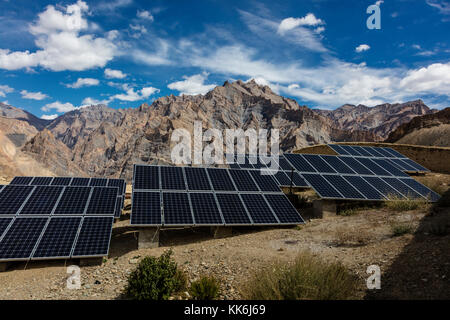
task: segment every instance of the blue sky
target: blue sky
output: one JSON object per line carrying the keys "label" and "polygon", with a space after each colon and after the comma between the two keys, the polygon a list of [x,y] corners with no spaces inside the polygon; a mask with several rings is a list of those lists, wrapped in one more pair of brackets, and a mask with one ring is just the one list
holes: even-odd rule
{"label": "blue sky", "polygon": [[0,0],[0,101],[28,110],[41,117],[52,118],[65,112],[90,104],[105,103],[114,108],[135,107],[169,94],[203,94],[227,80],[255,80],[259,83],[269,85],[276,93],[296,99],[300,104],[315,108],[333,109],[345,103],[374,105],[386,102],[401,102],[421,98],[431,107],[442,108],[449,106],[450,97],[450,4],[448,0],[394,0],[377,1],[381,14],[381,29],[368,30],[366,9],[376,1],[325,0],[269,2],[253,1],[149,1],[127,0],[99,1],[42,1]]}

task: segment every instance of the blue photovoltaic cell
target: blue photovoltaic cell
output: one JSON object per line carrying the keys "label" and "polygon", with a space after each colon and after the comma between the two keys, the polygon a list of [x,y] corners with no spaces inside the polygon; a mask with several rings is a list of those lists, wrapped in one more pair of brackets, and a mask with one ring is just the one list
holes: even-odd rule
{"label": "blue photovoltaic cell", "polygon": [[351,147],[363,156],[370,157],[374,156],[372,155],[374,154],[370,153],[370,149],[366,147],[357,146],[353,146]]}
{"label": "blue photovoltaic cell", "polygon": [[56,177],[52,180],[51,185],[54,186],[66,186],[70,185],[70,183],[72,179],[71,177]]}
{"label": "blue photovoltaic cell", "polygon": [[[308,183],[306,181],[299,173],[295,172],[292,175],[293,186],[300,187],[309,187]],[[288,173],[288,176],[291,177],[291,175],[292,174]]]}
{"label": "blue photovoltaic cell", "polygon": [[0,194],[0,215],[15,215],[24,202],[32,191],[34,187],[33,186],[15,185],[6,185]]}
{"label": "blue photovoltaic cell", "polygon": [[123,201],[124,201],[122,196],[118,197],[117,198],[116,207],[114,216],[116,217],[114,218],[120,218],[122,214],[123,205]]}
{"label": "blue photovoltaic cell", "polygon": [[375,157],[386,157],[383,154],[378,151],[378,148],[374,147],[367,146],[366,148],[365,146],[366,150],[367,150],[371,152]]}
{"label": "blue photovoltaic cell", "polygon": [[32,180],[31,185],[40,186],[49,186],[52,181],[53,177],[36,177]]}
{"label": "blue photovoltaic cell", "polygon": [[213,185],[214,190],[219,191],[236,191],[236,190],[230,177],[228,173],[228,169],[224,169],[208,168],[207,171],[211,181],[212,187]]}
{"label": "blue photovoltaic cell", "polygon": [[323,175],[322,177],[326,179],[329,183],[344,196],[344,198],[351,199],[365,199],[365,197],[356,189],[342,177],[337,175]]}
{"label": "blue photovoltaic cell", "polygon": [[398,158],[408,158],[394,149],[390,148],[383,148],[387,150],[386,151],[390,152],[392,155]]}
{"label": "blue photovoltaic cell", "polygon": [[415,180],[411,178],[400,178],[401,181],[420,194],[431,201],[434,202],[438,201],[440,199],[440,195],[433,191],[428,188]]}
{"label": "blue photovoltaic cell", "polygon": [[183,172],[181,167],[161,167],[161,172],[160,170],[161,177],[162,189],[171,190],[186,190],[186,186],[184,181]]}
{"label": "blue photovoltaic cell", "polygon": [[278,222],[267,203],[266,203],[262,194],[242,194],[242,199],[252,219],[254,224],[274,224],[278,223]]}
{"label": "blue photovoltaic cell", "polygon": [[206,171],[207,170],[203,168],[199,168],[185,167],[184,169],[186,177],[186,180],[188,187],[189,190],[212,190],[212,187],[210,185]]}
{"label": "blue photovoltaic cell", "polygon": [[117,199],[117,194],[118,192],[117,187],[93,187],[86,214],[91,215],[108,215],[115,216],[115,211]]}
{"label": "blue photovoltaic cell", "polygon": [[160,192],[133,192],[132,204],[131,225],[149,225],[160,226],[162,223],[162,217],[160,196]]}
{"label": "blue photovoltaic cell", "polygon": [[190,197],[194,216],[196,225],[219,225],[223,224],[217,204],[213,193],[190,193]]}
{"label": "blue photovoltaic cell", "polygon": [[280,155],[278,161],[278,165],[279,163],[280,169],[278,170],[291,171],[293,169],[292,165],[287,161],[283,155]]}
{"label": "blue photovoltaic cell", "polygon": [[322,198],[343,198],[341,194],[334,189],[332,185],[328,182],[319,174],[302,174],[303,176],[307,181],[315,190]]}
{"label": "blue photovoltaic cell", "polygon": [[119,189],[119,195],[125,195],[126,191],[126,184],[124,179],[108,179],[108,181],[107,186],[112,187],[118,187]]}
{"label": "blue photovoltaic cell", "polygon": [[261,171],[259,170],[251,170],[250,173],[258,185],[258,186],[261,191],[270,192],[281,192],[281,190],[279,186],[275,180],[274,179],[272,175],[263,175]]}
{"label": "blue photovoltaic cell", "polygon": [[396,160],[398,159],[389,158],[384,159],[393,166],[402,171],[407,171],[407,170],[402,164],[396,163],[392,160]]}
{"label": "blue photovoltaic cell", "polygon": [[323,173],[336,173],[336,171],[323,160],[319,155],[309,154],[304,154],[302,155],[318,172]]}
{"label": "blue photovoltaic cell", "polygon": [[416,171],[416,169],[403,161],[403,159],[393,158],[389,159],[389,161],[390,161],[396,165],[398,167],[402,169],[400,170],[407,171]]}
{"label": "blue photovoltaic cell", "polygon": [[34,215],[32,214],[41,215],[47,215],[51,214],[60,195],[61,195],[63,188],[62,186],[36,186],[35,189],[23,208],[22,209],[19,214],[22,215]]}
{"label": "blue photovoltaic cell", "polygon": [[375,163],[394,176],[399,177],[408,177],[408,175],[394,166],[386,159],[374,159],[376,158],[372,159]]}
{"label": "blue photovoltaic cell", "polygon": [[114,217],[84,217],[81,228],[78,236],[72,257],[106,256],[108,255]]}
{"label": "blue photovoltaic cell", "polygon": [[383,148],[381,147],[377,147],[375,148],[377,152],[381,154],[385,157],[389,158],[392,157],[392,154],[391,154]]}
{"label": "blue photovoltaic cell", "polygon": [[330,144],[329,146],[338,154],[341,155],[350,155],[350,153],[349,153],[339,145]]}
{"label": "blue photovoltaic cell", "polygon": [[0,194],[2,190],[3,190],[4,186],[5,185],[0,185]]}
{"label": "blue photovoltaic cell", "polygon": [[374,173],[364,166],[354,158],[352,157],[342,157],[339,159],[343,162],[354,171],[358,174],[367,175],[374,175]]}
{"label": "blue photovoltaic cell", "polygon": [[376,189],[384,195],[387,199],[393,198],[403,198],[403,195],[397,191],[392,187],[380,178],[378,177],[363,177],[364,179]]}
{"label": "blue photovoltaic cell", "polygon": [[69,186],[65,188],[62,196],[59,201],[57,206],[54,212],[54,215],[83,215],[89,198],[90,193],[92,189],[91,187],[75,186]]}
{"label": "blue photovoltaic cell", "polygon": [[369,200],[382,200],[384,199],[383,195],[379,192],[361,177],[359,176],[343,176],[347,181],[361,193]]}
{"label": "blue photovoltaic cell", "polygon": [[339,173],[354,174],[355,172],[343,162],[342,162],[338,156],[324,155],[322,155],[323,160],[327,162],[335,171]]}
{"label": "blue photovoltaic cell", "polygon": [[88,186],[89,184],[90,178],[84,178],[74,177],[70,185],[73,186]]}
{"label": "blue photovoltaic cell", "polygon": [[163,205],[164,225],[193,225],[194,223],[192,216],[191,208],[189,202],[188,193],[163,192]]}
{"label": "blue photovoltaic cell", "polygon": [[353,146],[344,145],[340,145],[342,149],[343,149],[350,155],[357,156],[361,156],[361,154],[355,149],[351,147]]}
{"label": "blue photovoltaic cell", "polygon": [[29,185],[29,184],[33,179],[33,177],[23,177],[19,176],[21,177],[14,177],[10,184],[11,185]]}
{"label": "blue photovoltaic cell", "polygon": [[249,173],[249,171],[245,170],[230,169],[229,171],[231,176],[234,181],[238,191],[259,191],[258,187],[252,179]]}
{"label": "blue photovoltaic cell", "polygon": [[229,166],[229,168],[234,169],[240,169],[240,168],[239,164],[235,163],[228,164]]}
{"label": "blue photovoltaic cell", "polygon": [[413,199],[423,199],[421,195],[405,184],[400,181],[399,179],[395,178],[382,178],[383,180],[389,184],[408,198]]}
{"label": "blue photovoltaic cell", "polygon": [[290,186],[291,182],[291,179],[287,176],[290,175],[290,172],[286,172],[282,171],[279,170],[274,176],[278,182],[279,185],[282,186]]}
{"label": "blue photovoltaic cell", "polygon": [[283,224],[292,224],[290,223],[300,224],[304,223],[304,221],[298,212],[291,203],[287,197],[283,194],[265,194],[264,196],[278,218],[279,222]]}
{"label": "blue photovoltaic cell", "polygon": [[108,180],[105,178],[91,178],[89,185],[90,186],[107,186],[107,184]]}
{"label": "blue photovoltaic cell", "polygon": [[[261,162],[259,156],[250,156],[248,157],[249,161],[255,169],[267,168],[266,167],[266,165]],[[270,163],[269,164],[270,166]]]}
{"label": "blue photovoltaic cell", "polygon": [[285,154],[285,158],[300,172],[316,172],[316,170],[299,154]]}
{"label": "blue photovoltaic cell", "polygon": [[159,176],[159,166],[149,166],[135,165],[134,170],[134,189],[142,190],[149,189],[149,190],[154,189],[160,189]]}
{"label": "blue photovoltaic cell", "polygon": [[246,155],[238,154],[236,160],[237,158],[238,165],[239,163],[240,168],[245,169],[252,169],[254,168],[252,164],[251,165],[249,159],[248,155]]}
{"label": "blue photovoltaic cell", "polygon": [[402,159],[400,160],[406,163],[410,166],[414,168],[418,171],[429,171],[428,169],[424,167],[410,159]]}
{"label": "blue photovoltaic cell", "polygon": [[391,174],[387,171],[375,163],[372,159],[360,157],[356,157],[354,158],[358,161],[373,172],[377,175],[384,176],[391,176]]}
{"label": "blue photovoltaic cell", "polygon": [[0,218],[0,239],[1,239],[4,232],[6,230],[10,223],[13,219],[14,218]]}
{"label": "blue photovoltaic cell", "polygon": [[223,194],[217,193],[217,199],[219,203],[224,220],[226,225],[235,224],[251,224],[251,222],[242,203],[238,194]]}

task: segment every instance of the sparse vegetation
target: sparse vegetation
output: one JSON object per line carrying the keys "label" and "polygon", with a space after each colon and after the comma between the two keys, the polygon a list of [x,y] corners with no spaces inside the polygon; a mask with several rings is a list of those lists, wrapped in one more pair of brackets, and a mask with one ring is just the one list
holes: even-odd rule
{"label": "sparse vegetation", "polygon": [[408,223],[393,223],[391,226],[391,232],[393,237],[396,237],[401,236],[405,234],[409,234],[413,232],[414,229],[412,225]]}
{"label": "sparse vegetation", "polygon": [[335,230],[335,241],[336,245],[341,246],[354,246],[363,245],[367,244],[370,240],[370,234],[365,230],[360,229],[356,230],[351,228],[340,227]]}
{"label": "sparse vegetation", "polygon": [[187,283],[187,278],[183,271],[178,269],[176,262],[171,258],[172,250],[165,251],[159,258],[150,256],[143,258],[135,270],[129,275],[128,282],[125,292],[129,298],[139,300],[166,300],[174,293],[179,292],[186,289]]}
{"label": "sparse vegetation", "polygon": [[339,215],[344,216],[350,216],[357,215],[360,211],[355,208],[348,208],[344,209],[340,211],[339,210]]}
{"label": "sparse vegetation", "polygon": [[213,300],[217,298],[220,290],[220,286],[219,281],[215,278],[211,276],[211,277],[204,276],[198,280],[193,282],[190,287],[189,292],[193,299],[200,300]]}
{"label": "sparse vegetation", "polygon": [[302,252],[291,264],[275,263],[255,273],[246,284],[242,291],[244,298],[255,300],[294,300],[307,299],[330,300],[342,300],[354,297],[358,280],[341,264],[335,263],[329,264],[307,252]]}
{"label": "sparse vegetation", "polygon": [[386,207],[392,210],[400,212],[414,210],[425,207],[429,204],[428,203],[425,199],[417,199],[410,197],[406,199],[393,195],[390,195],[386,201],[384,203],[385,207]]}

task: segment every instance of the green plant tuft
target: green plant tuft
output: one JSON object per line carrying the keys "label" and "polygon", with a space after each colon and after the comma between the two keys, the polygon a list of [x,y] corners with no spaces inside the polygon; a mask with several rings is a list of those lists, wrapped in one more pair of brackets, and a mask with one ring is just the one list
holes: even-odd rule
{"label": "green plant tuft", "polygon": [[410,224],[395,223],[391,225],[391,230],[393,238],[394,237],[403,236],[401,235],[413,233],[414,227]]}
{"label": "green plant tuft", "polygon": [[205,276],[200,279],[192,283],[189,292],[192,297],[197,300],[212,300],[216,299],[219,293],[220,289],[220,285],[218,280],[213,277],[207,277]]}

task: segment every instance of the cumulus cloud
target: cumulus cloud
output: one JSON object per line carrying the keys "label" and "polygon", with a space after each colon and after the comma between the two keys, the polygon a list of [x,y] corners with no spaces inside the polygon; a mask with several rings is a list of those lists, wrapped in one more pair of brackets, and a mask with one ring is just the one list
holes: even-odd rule
{"label": "cumulus cloud", "polygon": [[445,95],[450,95],[450,62],[445,64],[439,63],[432,64],[427,67],[408,71],[405,77],[400,81],[400,88],[409,92],[420,93],[435,93]]}
{"label": "cumulus cloud", "polygon": [[0,97],[6,97],[6,94],[13,92],[14,92],[14,89],[10,87],[7,85],[0,85]]}
{"label": "cumulus cloud", "polygon": [[71,84],[66,84],[66,87],[71,88],[79,88],[89,86],[95,86],[99,84],[99,80],[92,78],[78,78],[77,81]]}
{"label": "cumulus cloud", "polygon": [[24,99],[38,100],[42,100],[48,98],[48,95],[44,94],[40,92],[30,92],[26,90],[22,90],[20,93]]}
{"label": "cumulus cloud", "polygon": [[76,107],[72,104],[67,102],[68,103],[62,103],[59,101],[54,102],[49,104],[47,104],[41,108],[41,110],[47,112],[51,110],[55,110],[60,113],[63,113],[71,111],[78,109],[78,107]]}
{"label": "cumulus cloud", "polygon": [[204,94],[216,87],[216,84],[204,84],[209,74],[205,73],[193,75],[189,77],[187,76],[183,76],[183,80],[174,82],[169,84],[168,87],[169,89],[176,90],[180,92],[180,94],[191,95]]}
{"label": "cumulus cloud", "polygon": [[52,114],[50,115],[43,115],[42,114],[41,119],[48,120],[53,120],[57,118],[59,116],[56,114]]}
{"label": "cumulus cloud", "polygon": [[137,12],[137,17],[141,19],[147,20],[151,22],[155,21],[153,16],[150,12],[146,10],[142,10]]}
{"label": "cumulus cloud", "polygon": [[99,100],[89,97],[85,97],[82,102],[82,106],[99,105],[99,104],[108,105],[108,103],[111,101],[108,99],[103,100]]}
{"label": "cumulus cloud", "polygon": [[125,93],[113,95],[110,99],[111,100],[117,99],[118,100],[132,102],[141,100],[149,98],[152,95],[159,92],[160,90],[156,88],[152,87],[145,87],[140,90],[136,91],[135,92],[134,88],[128,88]]}
{"label": "cumulus cloud", "polygon": [[122,79],[126,77],[127,75],[120,70],[115,70],[107,68],[104,71],[105,77],[111,79]]}
{"label": "cumulus cloud", "polygon": [[287,31],[294,29],[300,26],[317,26],[325,24],[323,20],[316,18],[314,14],[310,13],[309,13],[304,17],[300,18],[296,18],[290,17],[282,20],[278,27],[278,33],[282,34],[286,32]]}
{"label": "cumulus cloud", "polygon": [[96,37],[91,34],[80,34],[88,29],[88,22],[83,16],[88,12],[88,5],[83,1],[79,1],[74,4],[65,7],[65,12],[59,10],[52,5],[47,6],[46,10],[38,15],[37,21],[29,27],[29,32],[35,36],[35,45],[39,48],[36,52],[24,51],[15,51],[13,52],[8,49],[0,49],[0,69],[15,70],[25,68],[42,67],[54,71],[72,70],[79,71],[97,67],[104,67],[108,61],[112,60],[116,53],[116,46],[107,38]]}
{"label": "cumulus cloud", "polygon": [[366,44],[363,44],[359,45],[359,46],[355,48],[355,51],[359,53],[365,51],[369,50],[370,48],[370,46]]}

